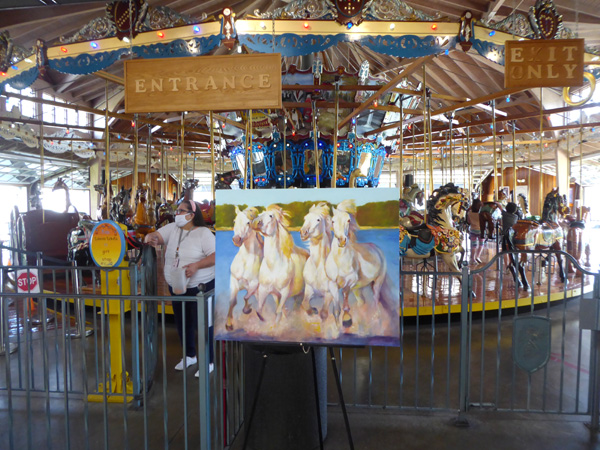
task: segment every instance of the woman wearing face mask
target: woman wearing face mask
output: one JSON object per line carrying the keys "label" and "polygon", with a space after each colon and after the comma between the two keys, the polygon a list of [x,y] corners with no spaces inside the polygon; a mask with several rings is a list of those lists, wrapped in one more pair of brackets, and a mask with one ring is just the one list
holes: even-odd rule
{"label": "woman wearing face mask", "polygon": [[[146,235],[145,241],[153,246],[166,245],[165,256],[164,275],[169,287],[169,291],[172,296],[195,296],[200,292],[206,292],[214,289],[215,263],[215,236],[205,225],[199,205],[195,202],[185,200],[180,203],[176,212],[175,222],[167,225],[152,233]],[[179,336],[181,343],[185,342],[186,354],[179,363],[175,366],[175,370],[182,370],[197,363],[196,343],[197,319],[197,301],[173,301],[172,304]],[[183,325],[183,308],[185,308],[185,329]]]}

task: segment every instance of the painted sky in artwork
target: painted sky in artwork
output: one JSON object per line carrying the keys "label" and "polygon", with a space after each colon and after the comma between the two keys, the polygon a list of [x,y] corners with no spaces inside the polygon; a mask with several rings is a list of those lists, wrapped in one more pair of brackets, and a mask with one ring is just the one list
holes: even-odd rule
{"label": "painted sky in artwork", "polygon": [[[398,226],[378,227],[377,223],[388,217],[398,217],[398,189],[302,189],[274,190],[217,190],[217,240],[215,332],[218,339],[258,342],[298,342],[328,345],[399,345],[399,291]],[[362,217],[369,225],[359,223],[354,234],[344,235],[344,223],[354,223],[355,216]],[[336,208],[339,240],[334,236],[331,223],[332,207]],[[286,227],[281,212],[287,208],[293,213],[287,220],[298,225]],[[235,205],[257,209],[236,214],[232,210]],[[316,208],[308,215],[310,206],[319,202],[328,202],[324,207]],[[276,203],[281,207],[265,211],[266,207]],[[359,213],[348,207],[351,199]],[[317,240],[315,233],[326,233],[323,245],[323,234]],[[233,230],[234,217],[238,226]]]}

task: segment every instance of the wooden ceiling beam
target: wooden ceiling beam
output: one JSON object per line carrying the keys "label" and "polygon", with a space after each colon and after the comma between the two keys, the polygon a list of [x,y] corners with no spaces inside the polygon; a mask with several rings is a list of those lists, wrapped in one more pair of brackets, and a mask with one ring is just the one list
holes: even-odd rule
{"label": "wooden ceiling beam", "polygon": [[373,101],[377,100],[386,93],[396,87],[402,79],[408,76],[420,67],[433,59],[435,55],[430,55],[419,58],[414,61],[405,69],[397,75],[384,86],[382,87],[364,102],[350,114],[343,119],[338,125],[338,129],[340,129],[345,125],[351,121],[351,119],[359,114],[363,111],[369,108]]}

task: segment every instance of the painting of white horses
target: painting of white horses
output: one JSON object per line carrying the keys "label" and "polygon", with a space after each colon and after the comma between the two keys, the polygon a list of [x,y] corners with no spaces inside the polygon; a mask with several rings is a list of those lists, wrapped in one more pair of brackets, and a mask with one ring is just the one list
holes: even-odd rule
{"label": "painting of white horses", "polygon": [[218,190],[216,200],[216,282],[215,333],[217,339],[277,343],[307,343],[327,345],[372,345],[393,346],[399,344],[399,264],[398,189],[370,189]]}

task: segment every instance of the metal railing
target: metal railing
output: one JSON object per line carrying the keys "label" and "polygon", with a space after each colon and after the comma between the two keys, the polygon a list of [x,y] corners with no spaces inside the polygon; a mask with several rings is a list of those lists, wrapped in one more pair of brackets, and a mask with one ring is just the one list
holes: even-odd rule
{"label": "metal railing", "polygon": [[[41,294],[17,294],[4,288],[0,294],[4,323],[4,344],[18,344],[18,352],[0,357],[0,398],[8,419],[4,426],[10,448],[182,448],[225,449],[232,443],[244,420],[244,366],[242,344],[229,341],[211,343],[209,311],[215,298],[209,293],[186,300],[198,303],[199,378],[194,377],[195,369],[176,373],[172,368],[184,354],[169,318],[162,314],[172,298],[150,295],[145,291],[143,267],[136,265],[112,270],[77,267],[41,267],[47,290]],[[469,414],[482,410],[583,415],[591,418],[592,430],[598,430],[599,380],[600,276],[583,268],[565,252],[530,251],[527,274],[532,290],[524,292],[506,265],[507,252],[496,254],[487,264],[473,270],[464,265],[460,273],[437,271],[417,265],[400,265],[400,347],[335,348],[344,397],[349,407],[414,411],[443,411],[457,413],[457,424],[467,424]],[[549,359],[536,371],[526,372],[516,363],[512,353],[521,345],[512,335],[518,319],[534,316],[546,319],[550,329]],[[95,331],[91,337],[76,339],[67,331],[76,324],[70,320],[70,301],[87,301],[87,324]],[[571,261],[578,272],[569,276],[567,285],[556,281],[556,254]],[[333,376],[330,371],[328,397],[330,404],[338,403]],[[111,277],[116,277],[117,293],[106,294],[101,287]],[[0,267],[4,278],[17,270],[35,267]],[[27,319],[35,309],[42,314],[38,326]],[[84,289],[75,281],[84,279],[90,284]],[[54,315],[54,323],[46,321],[48,310]],[[132,288],[123,293],[127,277]],[[126,320],[114,321],[113,313]],[[211,369],[211,345],[214,356]]]}
{"label": "metal railing", "polygon": [[[38,270],[44,288],[42,293],[17,293],[3,281],[0,302],[2,310],[4,344],[16,344],[18,351],[0,356],[0,396],[7,418],[4,427],[8,449],[53,448],[101,449],[116,448],[225,448],[237,434],[243,418],[242,381],[242,353],[239,343],[212,342],[213,291],[177,300],[197,303],[198,365],[178,373],[173,368],[185,354],[186,349],[181,347],[169,318],[162,314],[173,297],[149,296],[144,292],[143,269],[135,264],[129,267],[106,269],[82,267],[2,266],[0,273],[11,278],[17,270]],[[95,332],[90,337],[75,338],[70,331],[78,325],[71,318],[71,302],[87,302],[87,314],[80,315]],[[34,311],[40,311],[40,321],[36,325],[32,320]],[[87,289],[73,283],[84,279],[89,283]],[[104,288],[111,284],[116,287],[116,293]],[[184,307],[183,334],[187,330]]]}

